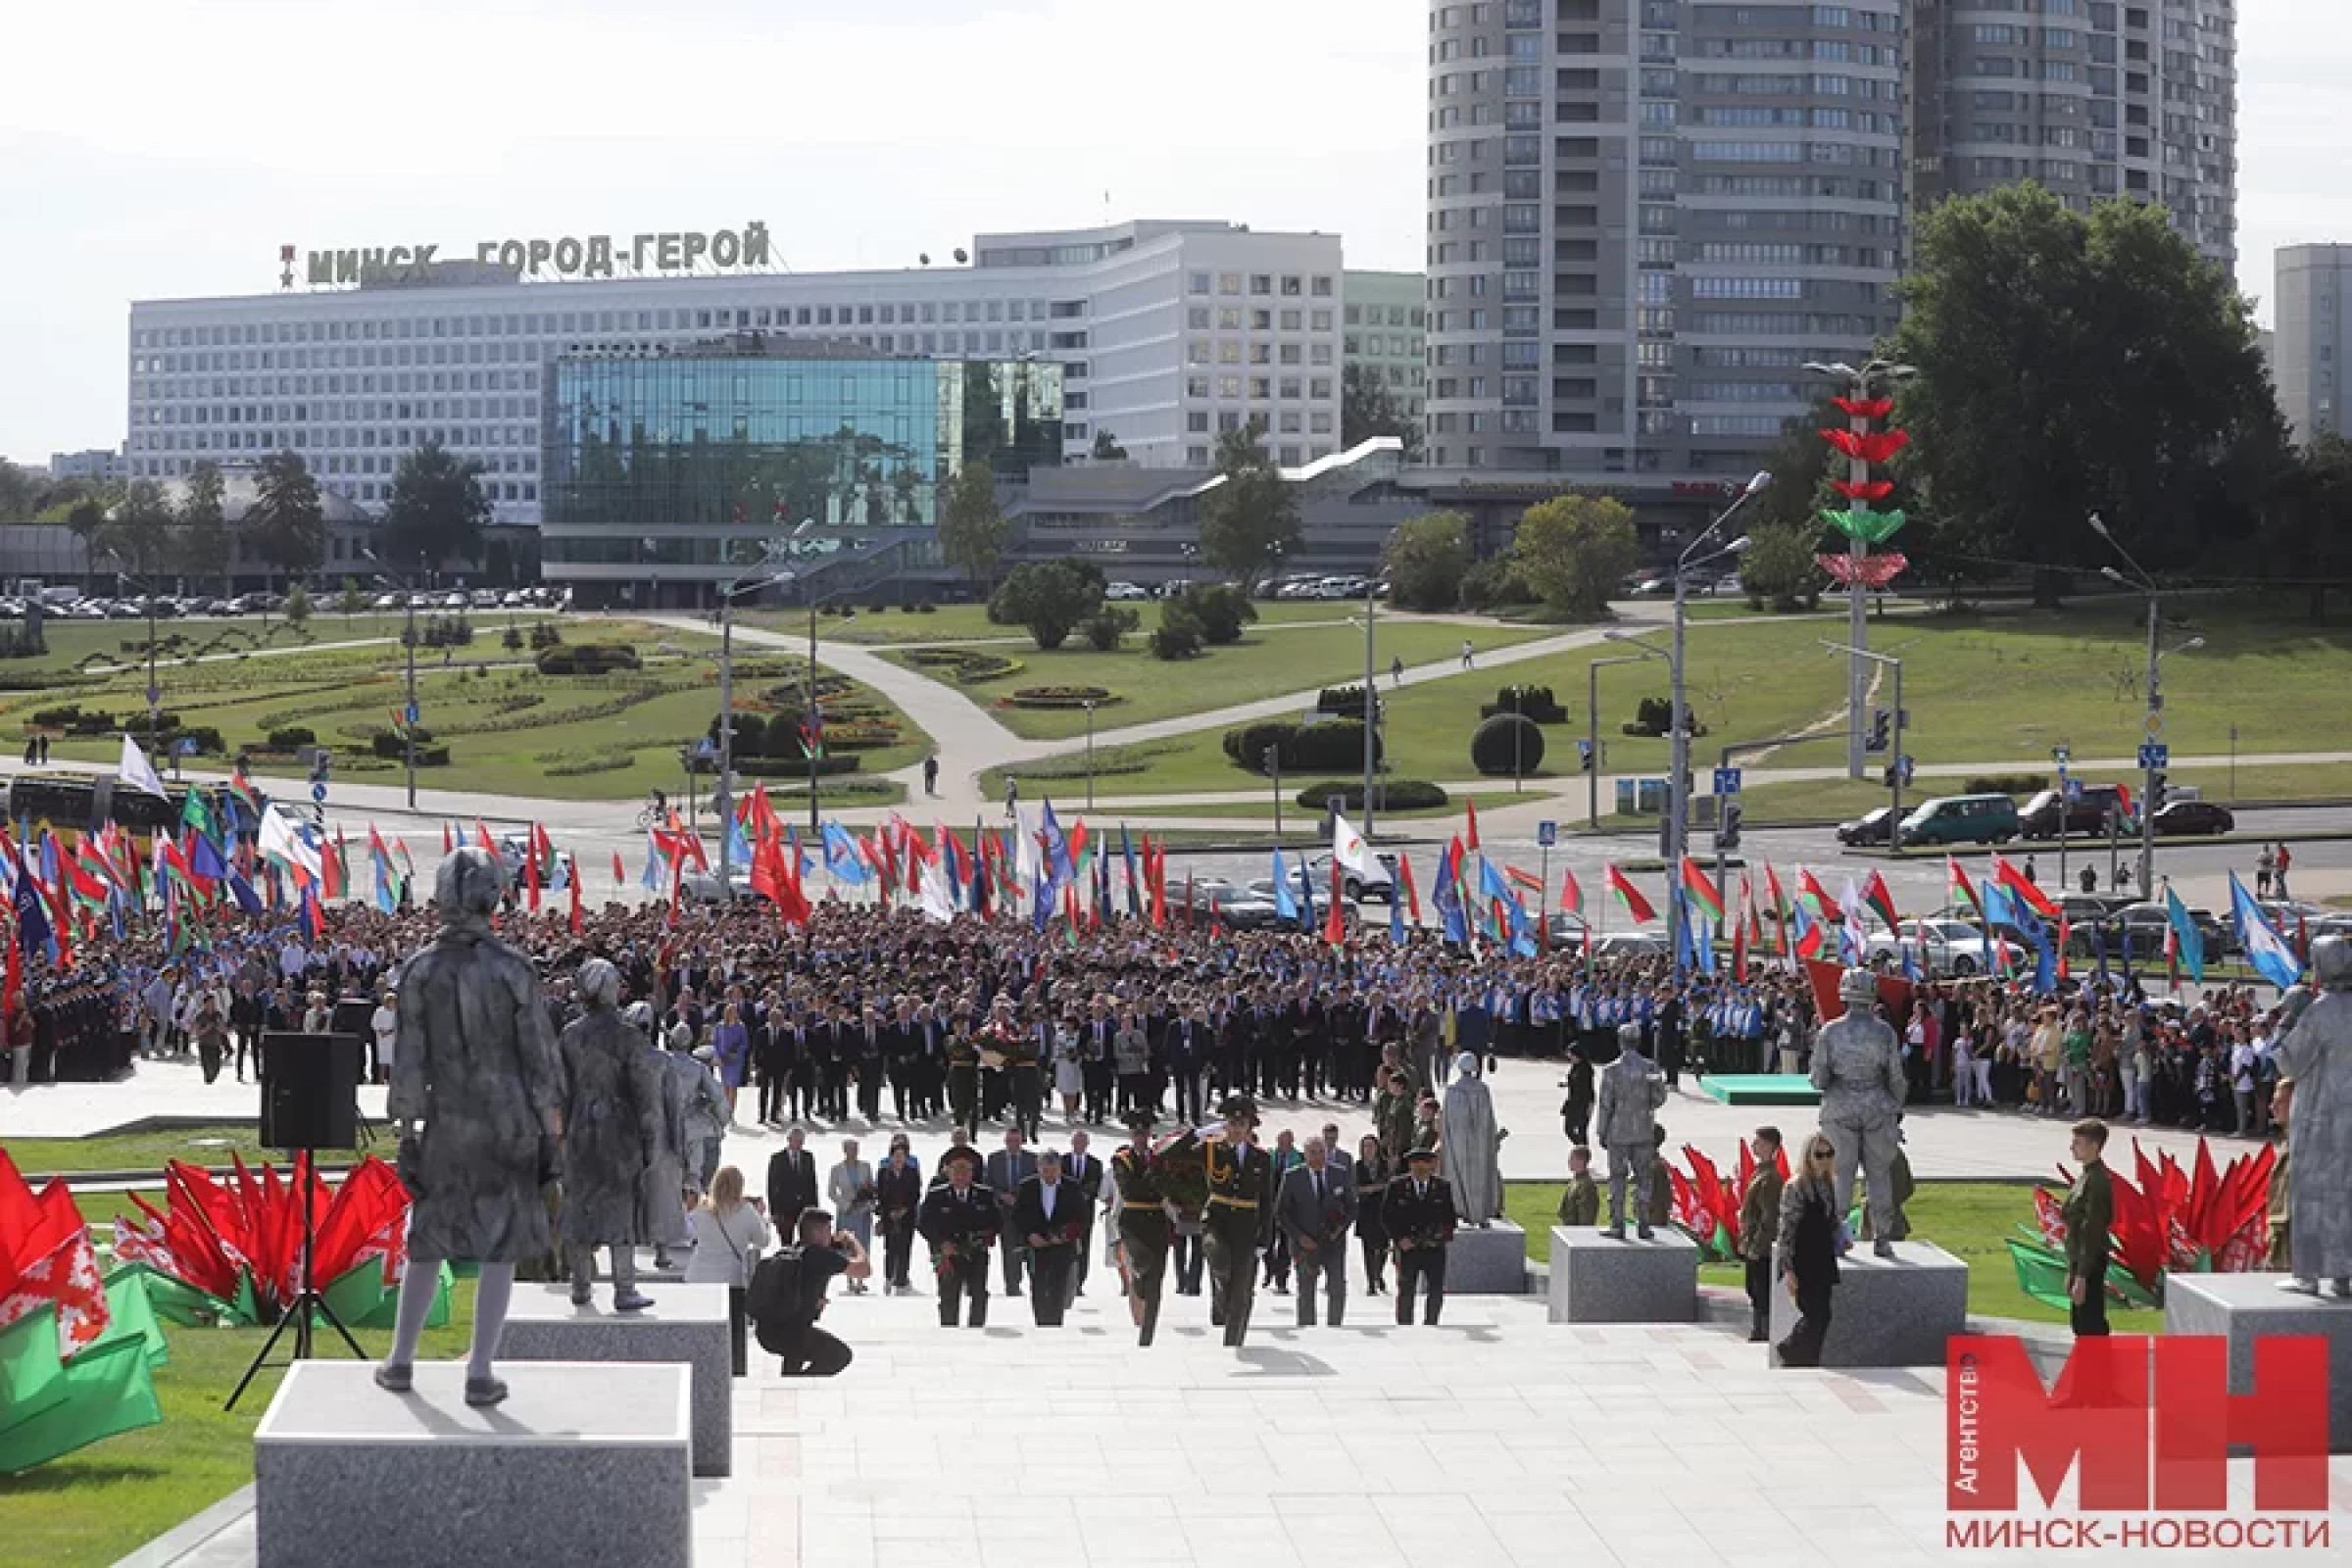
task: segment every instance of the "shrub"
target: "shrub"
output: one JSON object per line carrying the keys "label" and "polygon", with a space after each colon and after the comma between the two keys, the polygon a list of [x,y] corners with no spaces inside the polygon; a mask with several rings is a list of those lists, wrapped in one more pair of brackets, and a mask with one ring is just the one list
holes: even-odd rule
{"label": "shrub", "polygon": [[1520,573],[1516,564],[1508,556],[1499,556],[1476,563],[1463,574],[1460,590],[1461,603],[1467,608],[1480,609],[1534,603],[1539,596]]}
{"label": "shrub", "polygon": [[[1377,808],[1390,811],[1436,808],[1448,805],[1449,796],[1441,786],[1424,780],[1375,779],[1373,797]],[[1365,793],[1360,780],[1334,780],[1319,782],[1299,791],[1296,799],[1300,808],[1327,810],[1336,802],[1342,811],[1361,811]]]}
{"label": "shrub", "polygon": [[451,749],[446,743],[427,746],[420,745],[416,751],[416,762],[419,767],[447,766],[451,760]]}
{"label": "shrub", "polygon": [[201,755],[221,755],[225,749],[220,730],[212,726],[195,726],[180,732],[180,738],[192,741]]}
{"label": "shrub", "polygon": [[[373,755],[392,760],[403,760],[407,754],[407,744],[403,734],[394,730],[377,730],[369,736],[369,748]],[[418,725],[415,730],[419,761],[430,748],[433,733],[426,726]],[[443,745],[444,756],[448,749]]]}
{"label": "shrub", "polygon": [[[1653,697],[1641,699],[1637,706],[1636,718],[1622,727],[1625,734],[1655,738],[1666,736],[1671,728],[1673,705],[1670,698]],[[1692,712],[1690,716],[1690,732],[1694,737],[1708,734],[1708,728]]]}
{"label": "shrub", "polygon": [[525,639],[520,627],[510,624],[502,635],[502,646],[509,651],[521,651],[525,646]]}
{"label": "shrub", "polygon": [[1140,626],[1140,612],[1129,607],[1105,604],[1080,623],[1079,629],[1093,648],[1101,652],[1112,652],[1120,649],[1125,636]]}
{"label": "shrub", "polygon": [[1073,630],[1102,607],[1104,582],[1100,569],[1085,562],[1066,560],[1020,564],[1008,574],[990,601],[990,620],[1024,626],[1042,651],[1056,650]]}
{"label": "shrub", "polygon": [[1220,583],[1196,583],[1185,590],[1180,602],[1199,621],[1202,640],[1212,647],[1239,643],[1246,625],[1257,620],[1257,612],[1246,594],[1235,585]]}
{"label": "shrub", "polygon": [[926,599],[919,602],[915,607],[916,613],[929,614],[936,612],[937,607],[933,600]]}
{"label": "shrub", "polygon": [[1083,710],[1090,702],[1100,707],[1121,700],[1106,689],[1094,686],[1050,686],[1019,689],[1000,702],[1006,706],[1036,710]]}
{"label": "shrub", "polygon": [[[781,779],[808,778],[810,762],[804,757],[797,756],[789,759],[780,757],[741,758],[734,760],[737,771],[748,777]],[[829,754],[815,759],[815,773],[820,778],[855,772],[860,762],[856,755]]]}
{"label": "shrub", "polygon": [[528,633],[529,646],[535,651],[559,646],[563,640],[560,626],[555,621],[540,621],[532,623]]}
{"label": "shrub", "polygon": [[1319,693],[1316,711],[1344,715],[1360,715],[1365,710],[1366,688],[1360,683],[1348,686],[1324,689]]}
{"label": "shrub", "polygon": [[1963,781],[1962,794],[1999,794],[2015,796],[2031,796],[2049,787],[2046,776],[2035,774],[2003,774],[1972,777]]}
{"label": "shrub", "polygon": [[1163,624],[1152,632],[1149,640],[1150,650],[1154,658],[1171,662],[1192,659],[1202,651],[1203,640],[1196,622],[1188,621]]}
{"label": "shrub", "polygon": [[[1359,720],[1337,719],[1308,725],[1286,720],[1262,721],[1225,732],[1222,745],[1229,759],[1251,772],[1264,773],[1267,748],[1275,748],[1284,771],[1334,772],[1361,764],[1364,745],[1364,727]],[[1374,753],[1377,766],[1380,751]]]}
{"label": "shrub", "polygon": [[1470,760],[1483,776],[1521,776],[1540,770],[1546,745],[1542,728],[1532,719],[1506,713],[1486,718],[1473,733],[1470,745]]}
{"label": "shrub", "polygon": [[78,704],[67,704],[59,707],[35,710],[30,716],[31,724],[39,728],[63,729],[71,726],[80,717],[81,710]]}
{"label": "shrub", "polygon": [[973,684],[1001,678],[1016,673],[1023,667],[1020,662],[997,655],[958,649],[917,649],[906,652],[903,657],[907,663],[917,668],[944,670],[959,684]]}
{"label": "shrub", "polygon": [[316,734],[312,728],[304,726],[290,726],[285,728],[271,730],[268,733],[267,742],[271,750],[290,751],[302,746],[316,744]]}
{"label": "shrub", "polygon": [[575,647],[555,647],[540,653],[534,662],[538,671],[547,675],[597,675],[625,670],[632,671],[642,668],[642,661],[636,649],[625,645],[588,644]]}
{"label": "shrub", "polygon": [[1515,712],[1539,723],[1565,723],[1570,715],[1555,700],[1550,687],[1507,686],[1498,690],[1496,702],[1481,707],[1482,717]]}

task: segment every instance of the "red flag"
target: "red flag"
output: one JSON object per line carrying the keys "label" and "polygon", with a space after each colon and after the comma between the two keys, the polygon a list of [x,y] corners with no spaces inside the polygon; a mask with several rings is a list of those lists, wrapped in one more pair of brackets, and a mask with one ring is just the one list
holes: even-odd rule
{"label": "red flag", "polygon": [[477,818],[477,843],[484,852],[496,857],[498,852],[496,843],[484,820]]}
{"label": "red flag", "polygon": [[454,853],[455,848],[453,831],[450,823],[446,819],[441,823],[444,845],[444,856]]}
{"label": "red flag", "polygon": [[1655,918],[1654,908],[1634,885],[1613,862],[1605,867],[1605,878],[1609,891],[1623,902],[1629,913],[1637,923],[1645,923]]}
{"label": "red flag", "polygon": [[1151,918],[1153,929],[1164,929],[1166,922],[1164,846],[1153,846],[1147,836],[1147,878],[1151,892]]}
{"label": "red flag", "polygon": [[1747,944],[1748,924],[1745,918],[1736,917],[1734,921],[1734,934],[1732,957],[1732,971],[1735,982],[1745,983],[1747,976]]}
{"label": "red flag", "polygon": [[1331,868],[1331,887],[1324,935],[1327,942],[1335,948],[1345,942],[1346,926],[1343,910],[1344,893],[1341,867],[1335,856]]}
{"label": "red flag", "polygon": [[569,930],[576,935],[584,931],[584,917],[582,884],[583,878],[576,860],[567,879],[569,894]]}
{"label": "red flag", "polygon": [[1465,847],[1472,853],[1480,850],[1477,816],[1474,800],[1465,799],[1466,818]]}
{"label": "red flag", "polygon": [[[2057,958],[2057,978],[2062,979],[2071,978],[2068,951],[2070,945],[2071,929],[2068,917],[2062,907],[2059,918],[2059,925]],[[2168,923],[2167,938],[2169,943],[2173,935]]]}
{"label": "red flag", "polygon": [[1864,904],[1881,918],[1890,932],[1899,932],[1899,917],[1891,892],[1878,870],[1873,868],[1861,891]]}
{"label": "red flag", "polygon": [[1583,905],[1581,886],[1572,869],[1566,869],[1563,874],[1562,909],[1568,912],[1582,914]]}
{"label": "red flag", "polygon": [[1993,858],[1995,884],[2021,899],[2037,913],[2047,918],[2056,919],[2060,910],[2033,881],[2013,866],[2002,857],[1996,854]]}
{"label": "red flag", "polygon": [[626,876],[621,854],[615,850],[612,857],[612,875],[616,887],[625,886],[626,882]]}
{"label": "red flag", "polygon": [[1407,900],[1410,916],[1416,924],[1420,922],[1421,912],[1416,886],[1407,856],[1400,851],[1397,858],[1399,873]]}
{"label": "red flag", "polygon": [[1824,919],[1833,923],[1839,922],[1843,917],[1839,907],[1810,871],[1800,866],[1798,874],[1800,895],[1809,895],[1814,898]]}
{"label": "red flag", "polygon": [[537,913],[541,903],[541,878],[536,824],[525,834],[524,855],[524,879],[527,906],[530,912]]}

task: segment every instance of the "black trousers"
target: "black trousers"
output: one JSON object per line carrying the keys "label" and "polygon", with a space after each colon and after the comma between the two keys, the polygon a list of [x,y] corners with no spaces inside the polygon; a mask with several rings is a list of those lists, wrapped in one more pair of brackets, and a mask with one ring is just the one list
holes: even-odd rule
{"label": "black trousers", "polygon": [[1061,1327],[1070,1297],[1074,1247],[1064,1244],[1030,1251],[1030,1291],[1033,1321],[1040,1327]]}
{"label": "black trousers", "polygon": [[1200,1291],[1203,1258],[1200,1237],[1197,1234],[1189,1235],[1179,1232],[1173,1237],[1173,1244],[1178,1295],[1199,1295]]}
{"label": "black trousers", "polygon": [[732,1376],[739,1378],[745,1377],[748,1371],[747,1317],[747,1291],[741,1287],[732,1287],[729,1291],[729,1317]]}
{"label": "black trousers", "polygon": [[1771,1258],[1744,1260],[1744,1284],[1757,1333],[1765,1332],[1769,1322],[1774,1279]]}
{"label": "black trousers", "polygon": [[983,1250],[941,1263],[938,1272],[940,1320],[943,1327],[958,1327],[958,1307],[967,1297],[971,1305],[965,1326],[977,1328],[985,1325],[988,1301],[988,1256]]}
{"label": "black trousers", "polygon": [[795,1337],[782,1356],[781,1376],[819,1378],[836,1376],[854,1361],[854,1352],[847,1345],[824,1330],[811,1326]]}
{"label": "black trousers", "polygon": [[1834,1286],[1829,1283],[1809,1286],[1800,1281],[1796,1298],[1799,1320],[1788,1336],[1778,1348],[1783,1366],[1815,1367],[1820,1365],[1826,1339],[1831,1327]]}
{"label": "black trousers", "polygon": [[968,1131],[976,1131],[979,1094],[979,1069],[975,1066],[952,1066],[947,1071],[947,1090],[955,1124]]}
{"label": "black trousers", "polygon": [[1444,1301],[1447,1249],[1440,1246],[1399,1249],[1396,1253],[1396,1323],[1408,1327],[1412,1321],[1412,1306],[1417,1281],[1424,1294],[1423,1324],[1435,1326],[1439,1321]]}
{"label": "black trousers", "polygon": [[887,1286],[905,1288],[910,1287],[909,1268],[914,1230],[911,1221],[886,1229],[884,1236],[885,1259],[885,1281]]}
{"label": "black trousers", "polygon": [[783,1119],[790,1076],[782,1071],[771,1070],[761,1073],[759,1082],[758,1117],[761,1123]]}
{"label": "black trousers", "polygon": [[2103,1264],[2095,1273],[2086,1277],[2083,1302],[2070,1305],[2070,1325],[2076,1337],[2107,1337],[2110,1333],[2104,1285],[2106,1269]]}
{"label": "black trousers", "polygon": [[1384,1273],[1389,1248],[1386,1236],[1378,1233],[1365,1234],[1359,1231],[1359,1238],[1367,1279],[1367,1289],[1376,1293],[1384,1287]]}
{"label": "black trousers", "polygon": [[858,1067],[857,1101],[860,1117],[869,1123],[879,1122],[885,1072],[879,1060],[860,1061]]}
{"label": "black trousers", "polygon": [[1202,1245],[1211,1277],[1211,1321],[1223,1328],[1223,1342],[1228,1348],[1244,1345],[1251,1312],[1257,1281],[1258,1212],[1212,1203],[1204,1215]]}
{"label": "black trousers", "polygon": [[1040,1137],[1044,1091],[1041,1070],[1034,1066],[1022,1066],[1011,1069],[1011,1093],[1014,1121],[1027,1140],[1034,1141]]}
{"label": "black trousers", "polygon": [[1163,1218],[1157,1224],[1122,1225],[1120,1243],[1126,1257],[1126,1281],[1132,1297],[1140,1302],[1139,1347],[1152,1345],[1160,1307],[1171,1232]]}

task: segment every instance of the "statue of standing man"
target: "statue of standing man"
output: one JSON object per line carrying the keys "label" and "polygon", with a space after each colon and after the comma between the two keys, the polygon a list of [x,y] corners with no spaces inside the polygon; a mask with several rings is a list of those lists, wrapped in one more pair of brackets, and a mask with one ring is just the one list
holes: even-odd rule
{"label": "statue of standing man", "polygon": [[2311,944],[2311,969],[2323,993],[2314,1000],[2299,986],[2286,999],[2287,1023],[2274,1054],[2280,1079],[2277,1109],[2288,1128],[2288,1277],[2279,1288],[2316,1296],[2327,1279],[2339,1298],[2352,1297],[2352,940],[2329,936]]}
{"label": "statue of standing man", "polygon": [[1821,1095],[1821,1129],[1836,1152],[1836,1205],[1839,1219],[1850,1212],[1857,1161],[1866,1176],[1875,1255],[1893,1257],[1892,1236],[1897,1226],[1893,1169],[1898,1147],[1896,1119],[1907,1091],[1899,1045],[1893,1028],[1870,1010],[1877,1000],[1877,978],[1868,969],[1850,968],[1840,978],[1839,995],[1845,1004],[1844,1014],[1819,1028],[1809,1078]]}
{"label": "statue of standing man", "polygon": [[1625,1240],[1625,1191],[1630,1180],[1635,1190],[1638,1240],[1654,1239],[1649,1219],[1652,1171],[1657,1150],[1656,1114],[1665,1102],[1667,1092],[1663,1074],[1642,1052],[1642,1025],[1628,1022],[1619,1027],[1620,1054],[1601,1071],[1594,1132],[1609,1153],[1608,1177],[1610,1219],[1606,1234],[1613,1240]]}
{"label": "statue of standing man", "polygon": [[653,1302],[636,1289],[635,1245],[650,1240],[639,1214],[640,1188],[661,1145],[663,1087],[644,1038],[619,1014],[620,975],[611,961],[594,957],[581,966],[574,989],[587,1011],[564,1028],[559,1042],[567,1084],[564,1117],[563,1204],[559,1230],[570,1253],[572,1302],[585,1306],[591,1299],[596,1247],[610,1248],[616,1312],[641,1311]]}
{"label": "statue of standing man", "polygon": [[1459,1219],[1484,1229],[1503,1212],[1498,1152],[1505,1133],[1497,1127],[1491,1092],[1479,1077],[1479,1056],[1465,1051],[1454,1059],[1455,1076],[1444,1095],[1441,1144],[1442,1175],[1450,1188]]}
{"label": "statue of standing man", "polygon": [[402,1395],[412,1390],[414,1355],[438,1287],[439,1263],[456,1258],[480,1262],[465,1399],[471,1406],[496,1405],[508,1392],[492,1369],[518,1261],[546,1252],[551,1227],[542,1190],[563,1126],[563,1073],[539,980],[530,960],[493,937],[488,920],[506,891],[500,860],[479,847],[465,847],[443,859],[434,881],[438,928],[433,942],[403,969],[388,1116],[399,1133],[399,1174],[413,1196],[408,1244],[410,1265],[402,1281],[392,1347],[374,1376],[379,1387]]}

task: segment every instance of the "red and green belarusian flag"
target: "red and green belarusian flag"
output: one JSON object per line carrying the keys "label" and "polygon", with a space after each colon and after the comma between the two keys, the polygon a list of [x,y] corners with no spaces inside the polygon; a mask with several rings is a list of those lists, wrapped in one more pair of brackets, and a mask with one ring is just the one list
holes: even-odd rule
{"label": "red and green belarusian flag", "polygon": [[1647,923],[1655,918],[1655,909],[1617,865],[1610,863],[1605,867],[1605,880],[1609,891],[1623,902],[1630,916],[1638,923]]}
{"label": "red and green belarusian flag", "polygon": [[1862,890],[1863,903],[1876,914],[1890,932],[1899,931],[1899,916],[1890,890],[1875,867],[1871,872]]}
{"label": "red and green belarusian flag", "polygon": [[1704,914],[1709,925],[1721,924],[1724,909],[1722,894],[1695,859],[1686,856],[1681,864],[1681,883],[1684,894],[1695,910]]}
{"label": "red and green belarusian flag", "polygon": [[1582,916],[1583,911],[1583,898],[1581,886],[1572,869],[1564,869],[1563,876],[1562,910]]}
{"label": "red and green belarusian flag", "polygon": [[1956,907],[1963,907],[1982,916],[1982,906],[1974,884],[1955,858],[1947,856],[1947,896]]}

